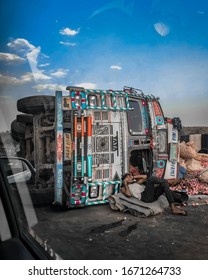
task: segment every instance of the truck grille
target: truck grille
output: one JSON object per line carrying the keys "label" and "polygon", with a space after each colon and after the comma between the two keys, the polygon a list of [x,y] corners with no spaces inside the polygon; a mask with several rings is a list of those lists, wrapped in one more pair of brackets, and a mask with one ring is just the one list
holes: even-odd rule
{"label": "truck grille", "polygon": [[109,142],[109,138],[107,135],[106,137],[104,136],[102,137],[97,137],[96,140],[96,152],[105,152],[109,151],[110,147]]}
{"label": "truck grille", "polygon": [[94,119],[95,121],[99,121],[103,120],[104,121],[108,121],[108,117],[109,113],[108,111],[94,111]]}
{"label": "truck grille", "polygon": [[95,178],[96,180],[105,179],[109,179],[110,175],[110,170],[108,169],[97,169],[96,171]]}

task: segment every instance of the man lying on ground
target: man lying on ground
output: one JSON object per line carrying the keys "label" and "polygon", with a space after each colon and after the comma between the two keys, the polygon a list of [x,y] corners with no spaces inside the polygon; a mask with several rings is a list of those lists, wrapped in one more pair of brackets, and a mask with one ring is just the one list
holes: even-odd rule
{"label": "man lying on ground", "polygon": [[121,192],[126,196],[129,197],[134,197],[146,203],[150,203],[155,201],[163,194],[165,194],[173,214],[183,215],[187,215],[187,211],[179,209],[176,205],[167,180],[154,177],[147,178],[147,175],[141,175],[139,174],[134,176],[129,173],[127,173],[123,175],[122,180]]}

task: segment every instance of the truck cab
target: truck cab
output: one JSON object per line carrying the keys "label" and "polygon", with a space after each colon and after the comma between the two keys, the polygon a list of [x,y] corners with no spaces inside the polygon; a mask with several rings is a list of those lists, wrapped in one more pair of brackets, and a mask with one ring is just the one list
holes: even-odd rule
{"label": "truck cab", "polygon": [[179,135],[177,127],[174,126],[170,119],[168,123],[164,117],[158,98],[152,96],[144,95],[142,91],[126,87],[122,90],[87,90],[83,88],[67,87],[68,93],[56,92],[56,107],[55,111],[56,127],[56,149],[55,172],[55,203],[62,204],[63,193],[68,194],[67,199],[67,204],[71,207],[78,205],[92,205],[106,203],[109,196],[118,192],[121,184],[122,175],[127,172],[137,172],[149,175],[153,175],[170,180],[177,178],[178,161],[179,157],[178,144]]}

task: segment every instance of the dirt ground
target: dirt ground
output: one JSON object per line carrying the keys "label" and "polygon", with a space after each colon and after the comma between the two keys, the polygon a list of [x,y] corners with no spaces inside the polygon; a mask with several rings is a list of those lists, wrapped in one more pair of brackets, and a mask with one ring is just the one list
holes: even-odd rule
{"label": "dirt ground", "polygon": [[[171,214],[169,209],[158,215],[145,218],[133,216],[129,214],[111,210],[109,205],[102,205],[64,211],[50,206],[36,209],[39,222],[35,229],[40,238],[53,248],[63,259],[86,260],[91,260],[95,259],[100,260],[181,260],[208,260],[208,205],[202,202],[201,198],[195,197],[196,198],[183,208],[188,210],[188,216],[180,216]],[[194,201],[200,204],[196,206],[192,206]]]}

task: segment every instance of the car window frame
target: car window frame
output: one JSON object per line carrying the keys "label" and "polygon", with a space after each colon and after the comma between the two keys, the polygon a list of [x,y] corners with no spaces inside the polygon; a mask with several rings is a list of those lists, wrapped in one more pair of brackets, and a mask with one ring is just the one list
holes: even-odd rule
{"label": "car window frame", "polygon": [[52,260],[51,256],[47,253],[44,249],[35,239],[29,232],[25,230],[25,229],[18,221],[18,212],[17,212],[15,207],[12,202],[11,194],[9,190],[10,186],[7,180],[6,175],[3,170],[4,170],[2,165],[3,163],[1,157],[0,160],[0,194],[5,214],[11,234],[11,239],[9,239],[5,241],[0,241],[0,245],[6,242],[13,242],[18,241],[18,247],[19,249],[22,245],[22,249],[26,252],[25,256],[29,259],[46,260]]}

